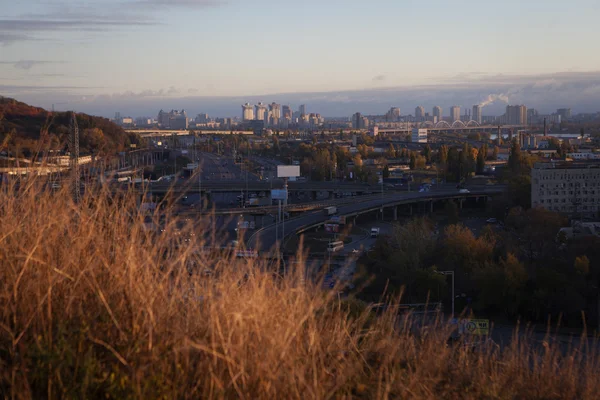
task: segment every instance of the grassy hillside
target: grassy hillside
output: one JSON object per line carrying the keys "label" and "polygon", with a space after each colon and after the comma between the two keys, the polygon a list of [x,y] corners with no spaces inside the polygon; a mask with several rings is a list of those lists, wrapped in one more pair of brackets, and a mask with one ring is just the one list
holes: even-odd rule
{"label": "grassy hillside", "polygon": [[[33,107],[9,98],[0,97],[0,148],[2,145],[14,154],[29,157],[41,149],[61,150],[65,148],[66,139],[69,131],[70,117],[67,112],[49,112],[41,108]],[[78,113],[77,118],[80,131],[80,150],[82,154],[111,154],[127,149],[131,143],[138,143],[139,139],[136,135],[128,134],[120,127],[107,119]],[[43,131],[45,136],[42,144],[39,140]]]}
{"label": "grassy hillside", "polygon": [[[463,347],[447,347],[448,330],[441,324],[433,328],[413,329],[397,317],[393,307],[377,313],[354,299],[340,299],[334,291],[321,291],[320,286],[304,279],[302,263],[283,277],[273,265],[263,260],[243,260],[227,254],[217,257],[196,251],[204,246],[201,233],[212,230],[210,216],[178,231],[174,222],[167,221],[164,234],[155,235],[142,228],[144,217],[136,212],[135,199],[126,196],[112,201],[103,193],[90,194],[76,207],[65,192],[56,193],[40,192],[33,183],[17,192],[0,189],[0,395],[4,398],[83,398],[194,399],[205,398],[300,399],[334,398],[471,399],[597,399],[600,395],[600,363],[592,349],[580,347],[561,353],[550,338],[543,342],[516,341],[502,350],[491,345],[472,352]],[[187,235],[193,228],[196,236]]]}

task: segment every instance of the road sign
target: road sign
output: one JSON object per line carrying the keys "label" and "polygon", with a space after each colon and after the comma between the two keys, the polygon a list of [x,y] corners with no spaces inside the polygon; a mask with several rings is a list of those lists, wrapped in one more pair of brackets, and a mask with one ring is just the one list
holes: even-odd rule
{"label": "road sign", "polygon": [[333,223],[340,224],[344,225],[346,223],[346,219],[345,216],[340,216],[334,215],[333,217],[332,215],[329,222]]}
{"label": "road sign", "polygon": [[485,319],[463,319],[461,322],[463,332],[467,334],[476,335],[478,336],[483,335],[489,335],[489,320]]}
{"label": "road sign", "polygon": [[272,189],[271,192],[271,199],[274,200],[286,200],[288,197],[287,191],[282,189]]}

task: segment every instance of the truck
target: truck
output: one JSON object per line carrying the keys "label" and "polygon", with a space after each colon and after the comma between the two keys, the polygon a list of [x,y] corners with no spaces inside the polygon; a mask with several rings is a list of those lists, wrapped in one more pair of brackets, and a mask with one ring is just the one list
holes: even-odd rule
{"label": "truck", "polygon": [[329,216],[337,213],[337,207],[333,206],[328,207],[324,208],[325,215]]}
{"label": "truck", "polygon": [[371,230],[371,238],[376,238],[378,237],[380,232],[380,228],[376,227],[372,227]]}
{"label": "truck", "polygon": [[252,197],[251,199],[250,197],[246,203],[246,205],[250,207],[269,206],[271,205],[271,200],[270,198],[266,198]]}

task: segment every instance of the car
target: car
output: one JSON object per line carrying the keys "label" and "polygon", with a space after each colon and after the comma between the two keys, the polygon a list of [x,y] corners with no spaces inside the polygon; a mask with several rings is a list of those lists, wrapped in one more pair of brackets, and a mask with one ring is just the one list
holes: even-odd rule
{"label": "car", "polygon": [[463,194],[467,194],[471,192],[467,189],[463,188],[461,189],[459,189],[459,193]]}
{"label": "car", "polygon": [[498,222],[496,218],[490,218],[486,220],[486,223],[490,224],[494,224]]}

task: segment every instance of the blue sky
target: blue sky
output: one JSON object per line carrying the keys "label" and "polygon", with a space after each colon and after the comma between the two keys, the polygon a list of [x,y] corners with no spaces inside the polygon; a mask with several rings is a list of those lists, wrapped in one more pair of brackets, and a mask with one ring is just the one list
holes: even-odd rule
{"label": "blue sky", "polygon": [[[112,102],[132,103],[141,98],[164,99],[166,109],[170,99],[219,96],[232,98],[280,93],[310,93],[435,86],[444,91],[477,87],[483,97],[487,96],[485,83],[501,76],[506,84],[528,77],[530,84],[546,82],[558,73],[580,74],[600,71],[600,52],[596,51],[600,30],[600,2],[596,0],[575,0],[568,2],[552,0],[454,1],[373,0],[369,2],[350,0],[267,1],[263,0],[21,0],[3,4],[0,10],[0,94],[17,97],[46,106],[51,98],[56,103],[71,103],[93,112],[90,105],[103,99],[102,110]],[[591,84],[599,83],[594,75]]]}

